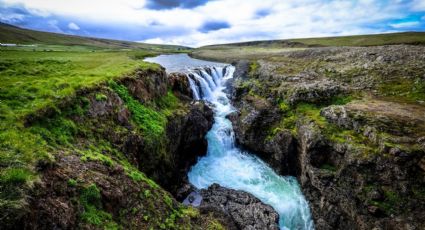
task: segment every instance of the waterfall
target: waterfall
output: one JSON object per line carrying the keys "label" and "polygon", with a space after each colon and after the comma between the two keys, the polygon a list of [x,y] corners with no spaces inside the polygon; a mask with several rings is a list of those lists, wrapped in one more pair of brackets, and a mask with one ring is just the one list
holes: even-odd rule
{"label": "waterfall", "polygon": [[[232,107],[229,99],[224,91],[227,80],[231,79],[235,70],[233,66],[222,63],[204,61],[191,58],[186,54],[173,54],[144,59],[160,64],[166,68],[168,72],[186,72],[195,100],[205,100],[213,104],[214,116],[214,123],[212,129],[207,133],[208,149],[206,155],[198,160],[197,164],[192,167],[188,174],[189,182],[199,189],[206,188],[212,184],[217,183],[224,187],[249,192],[263,202],[272,206],[279,214],[279,225],[281,229],[302,230],[310,230],[314,229],[308,204],[303,195],[296,178],[289,176],[279,176],[265,163],[253,154],[239,149],[235,142],[235,136],[231,122],[225,117],[236,110]],[[200,200],[196,200],[193,204],[199,204]]]}
{"label": "waterfall", "polygon": [[[200,98],[203,99],[207,99],[211,97],[212,93],[212,89],[205,79],[197,73],[194,71],[188,76],[192,76],[196,79],[193,79],[197,82],[199,82],[201,90],[200,93],[201,93]],[[192,89],[193,91],[193,88]]]}
{"label": "waterfall", "polygon": [[193,93],[193,97],[195,100],[199,100],[200,98],[200,96],[199,87],[197,86],[192,78],[188,77],[189,84],[191,89]]}
{"label": "waterfall", "polygon": [[251,193],[263,202],[272,206],[280,215],[279,225],[281,229],[295,229],[310,230],[314,229],[313,223],[308,205],[300,189],[298,182],[294,177],[286,176],[279,176],[265,163],[254,155],[240,149],[236,146],[233,128],[231,122],[226,117],[229,113],[235,111],[224,91],[225,82],[233,76],[235,68],[229,65],[224,67],[204,67],[207,69],[194,69],[187,75],[193,94],[194,99],[200,99],[210,101],[214,106],[214,123],[212,128],[207,135],[208,146],[207,155],[199,159],[196,165],[193,166],[188,174],[189,181],[196,187],[200,189],[205,188],[214,183],[218,183],[222,186],[234,189],[241,190]]}
{"label": "waterfall", "polygon": [[207,81],[210,86],[211,90],[214,90],[216,87],[215,82],[213,80],[212,76],[205,71],[206,70],[201,69],[201,71],[200,71],[203,78],[207,80]]}

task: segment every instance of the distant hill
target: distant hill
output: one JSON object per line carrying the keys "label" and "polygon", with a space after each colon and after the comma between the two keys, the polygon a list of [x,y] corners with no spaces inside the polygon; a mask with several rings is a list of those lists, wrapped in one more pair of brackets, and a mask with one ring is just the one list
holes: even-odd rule
{"label": "distant hill", "polygon": [[158,45],[125,41],[98,38],[86,37],[38,31],[26,29],[3,23],[0,23],[0,43],[30,44],[56,45],[73,46],[86,46],[91,48],[110,49],[138,49],[161,50],[172,50],[181,49],[179,50],[189,49],[188,47],[169,45]]}
{"label": "distant hill", "polygon": [[217,48],[225,48],[249,46],[262,47],[300,47],[331,46],[370,46],[385,45],[402,44],[425,45],[425,32],[404,32],[400,33],[391,33],[385,34],[365,35],[345,36],[333,37],[309,38],[277,40],[256,41],[236,43],[225,44],[205,46],[200,48],[214,49]]}

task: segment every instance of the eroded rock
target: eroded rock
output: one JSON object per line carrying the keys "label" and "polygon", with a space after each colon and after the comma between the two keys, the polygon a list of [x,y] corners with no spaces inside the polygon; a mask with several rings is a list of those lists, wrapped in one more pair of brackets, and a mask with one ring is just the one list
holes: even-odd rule
{"label": "eroded rock", "polygon": [[217,184],[213,184],[207,189],[199,190],[202,197],[202,201],[200,207],[201,210],[212,210],[223,213],[228,216],[237,227],[237,229],[242,229],[246,230],[251,229],[279,229],[278,224],[279,215],[272,207],[263,203],[252,195],[246,192],[224,188]]}

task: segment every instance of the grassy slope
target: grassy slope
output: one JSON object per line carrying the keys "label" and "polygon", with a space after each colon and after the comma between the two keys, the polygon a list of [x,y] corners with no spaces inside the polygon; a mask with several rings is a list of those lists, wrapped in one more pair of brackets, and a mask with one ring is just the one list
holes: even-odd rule
{"label": "grassy slope", "polygon": [[374,46],[381,45],[404,44],[425,44],[425,32],[405,32],[401,33],[392,33],[386,34],[366,35],[345,36],[331,37],[307,38],[291,39],[279,40],[257,41],[236,43],[219,45],[214,45],[202,47],[200,48],[215,49],[237,47],[245,46],[266,47],[270,48],[271,47],[298,47],[321,46]]}
{"label": "grassy slope", "polygon": [[[187,47],[168,45],[156,45],[132,42],[115,40],[85,37],[53,33],[44,32],[26,29],[21,28],[2,23],[0,23],[0,43],[30,44],[35,44],[47,45],[52,45],[57,48],[59,46],[83,47],[93,49],[146,49],[154,51],[169,52],[174,52],[179,49],[184,51]],[[60,47],[63,48],[67,47]]]}
{"label": "grassy slope", "polygon": [[[4,220],[7,216],[14,215],[12,210],[19,209],[25,206],[25,190],[32,186],[33,182],[38,180],[37,166],[42,162],[47,163],[53,160],[55,152],[80,152],[83,158],[112,162],[107,155],[98,152],[109,144],[103,142],[99,139],[86,139],[87,144],[92,142],[94,150],[85,150],[87,146],[79,147],[74,139],[75,134],[90,129],[74,122],[67,117],[84,112],[84,108],[80,106],[69,108],[59,108],[64,101],[72,100],[82,104],[86,103],[86,98],[75,97],[77,91],[82,89],[108,85],[107,83],[133,72],[136,68],[147,69],[159,69],[158,65],[142,62],[143,57],[165,53],[182,52],[181,47],[152,45],[92,38],[86,38],[27,30],[0,24],[0,42],[23,44],[32,44],[37,43],[37,47],[0,47],[0,219]],[[29,127],[24,126],[27,116],[40,114],[43,110],[51,110],[56,111],[54,117],[49,117]],[[167,110],[155,112],[151,107],[144,107],[145,111],[149,110],[153,115],[164,116],[172,112]],[[125,166],[129,174],[140,174],[137,169]],[[99,100],[103,99],[104,95],[99,94]],[[149,135],[144,131],[142,135]]]}
{"label": "grassy slope", "polygon": [[425,45],[425,32],[407,32],[405,33],[382,34],[372,35],[344,36],[338,37],[310,38],[280,40],[258,41],[216,45],[206,46],[198,48],[192,51],[191,55],[195,57],[210,60],[223,61],[230,62],[245,59],[253,60],[275,56],[285,52],[305,49],[310,47],[325,46],[372,46],[396,44],[408,44]]}
{"label": "grassy slope", "polygon": [[[48,108],[56,110],[56,106],[68,98],[74,95],[77,90],[94,86],[123,75],[130,72],[137,67],[144,68],[158,68],[157,65],[149,64],[133,58],[136,53],[142,55],[138,52],[44,52],[20,51],[1,51],[0,60],[0,149],[1,155],[0,162],[1,168],[0,183],[8,183],[15,180],[24,181],[31,179],[34,165],[41,159],[47,160],[51,157],[48,153],[51,149],[44,139],[39,135],[32,133],[24,124],[24,118],[30,114],[36,114],[41,110]],[[72,123],[64,130],[72,128]],[[145,51],[143,55],[149,55]]]}

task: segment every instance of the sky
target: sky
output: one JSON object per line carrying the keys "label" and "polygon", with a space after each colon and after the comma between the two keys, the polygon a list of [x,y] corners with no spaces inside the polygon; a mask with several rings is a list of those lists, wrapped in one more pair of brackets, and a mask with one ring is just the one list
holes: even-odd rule
{"label": "sky", "polygon": [[22,27],[32,29],[69,34],[161,44],[171,44],[197,47],[205,45],[258,40],[369,34],[408,31],[425,31],[425,0],[260,0],[100,0],[0,0],[0,21]]}

